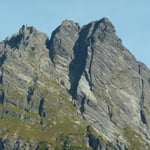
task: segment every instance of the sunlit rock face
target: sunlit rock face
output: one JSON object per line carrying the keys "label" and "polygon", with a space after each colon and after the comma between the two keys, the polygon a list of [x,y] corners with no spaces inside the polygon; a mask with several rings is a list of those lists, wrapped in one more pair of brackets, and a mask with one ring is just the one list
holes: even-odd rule
{"label": "sunlit rock face", "polygon": [[50,38],[45,34],[38,31],[32,26],[23,25],[19,32],[7,38],[0,43],[0,149],[3,150],[53,150],[57,149],[86,150],[150,150],[150,92],[150,70],[142,63],[137,61],[133,55],[123,45],[121,40],[117,35],[113,25],[106,17],[100,20],[94,21],[82,27],[73,21],[67,20],[63,21],[60,26],[53,31]]}

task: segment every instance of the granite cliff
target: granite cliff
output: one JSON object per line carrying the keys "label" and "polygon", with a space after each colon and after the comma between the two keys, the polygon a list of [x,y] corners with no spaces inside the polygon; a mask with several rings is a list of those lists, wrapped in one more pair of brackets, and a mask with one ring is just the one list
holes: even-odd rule
{"label": "granite cliff", "polygon": [[19,32],[7,38],[0,43],[0,150],[150,150],[150,81],[150,71],[144,64],[140,62],[130,53],[128,49],[123,46],[121,39],[117,35],[113,25],[106,17],[100,20],[94,21],[82,27],[72,21],[66,20],[53,32],[50,38],[45,34],[40,32],[31,26],[24,25],[20,28]]}

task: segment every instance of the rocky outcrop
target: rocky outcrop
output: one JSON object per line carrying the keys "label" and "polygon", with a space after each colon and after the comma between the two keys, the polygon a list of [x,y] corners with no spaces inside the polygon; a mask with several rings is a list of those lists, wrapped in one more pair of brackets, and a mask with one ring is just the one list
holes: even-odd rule
{"label": "rocky outcrop", "polygon": [[74,56],[73,50],[76,40],[78,39],[80,28],[78,24],[73,22],[74,21],[64,20],[61,25],[54,31],[53,31],[49,44],[50,53],[50,57],[54,65],[58,75],[59,81],[68,89],[70,88],[70,84],[68,76],[69,72],[69,67],[70,63],[72,60]]}
{"label": "rocky outcrop", "polygon": [[36,145],[34,141],[27,142],[23,141],[24,140],[15,136],[8,136],[10,137],[5,137],[5,138],[0,140],[0,149],[3,150],[19,150],[17,149],[22,150],[27,150],[36,149]]}
{"label": "rocky outcrop", "polygon": [[92,22],[80,28],[78,24],[68,20],[63,21],[61,25],[53,32],[50,40],[47,35],[38,31],[33,27],[25,25],[22,26],[18,33],[6,39],[0,43],[0,149],[4,150],[15,149],[13,150],[22,149],[26,150],[31,149],[35,150],[46,149],[66,149],[121,150],[150,150],[150,113],[149,109],[150,105],[149,93],[150,87],[150,70],[142,63],[137,61],[133,55],[123,46],[121,40],[116,34],[115,28],[107,18],[103,18],[100,20]]}
{"label": "rocky outcrop", "polygon": [[[149,69],[143,64],[139,64],[133,56],[122,44],[120,39],[116,36],[114,27],[111,23],[107,18],[103,18],[102,20],[90,23],[82,28],[77,42],[75,46],[75,55],[74,59],[71,64],[70,75],[71,86],[70,90],[74,99],[81,112],[86,120],[91,123],[91,125],[95,127],[99,133],[104,136],[107,134],[107,140],[111,141],[118,138],[124,139],[127,143],[129,142],[127,138],[124,138],[123,131],[124,129],[128,128],[138,134],[146,143],[140,144],[142,145],[135,148],[142,149],[144,144],[149,143],[149,138],[150,134],[149,129],[149,124],[147,120],[147,112],[149,104],[149,93],[147,92],[150,88],[147,81],[146,81],[150,75]],[[143,109],[143,105],[146,100],[146,105],[144,106],[145,112]],[[149,146],[145,146],[144,149],[148,149]],[[131,143],[130,149],[133,148]],[[145,96],[147,97],[145,100]]]}
{"label": "rocky outcrop", "polygon": [[[38,109],[33,106],[35,101],[32,99],[36,98],[34,94],[37,94],[37,88],[39,84],[40,86],[43,81],[40,80],[46,80],[46,78],[49,78],[49,81],[52,77],[55,81],[55,75],[56,75],[52,62],[50,61],[49,54],[49,50],[46,45],[48,38],[46,35],[36,30],[34,27],[22,26],[22,27],[19,31],[19,33],[15,34],[11,37],[6,39],[1,45],[3,44],[0,49],[1,53],[1,86],[1,103],[9,104],[20,107],[25,110],[31,110],[30,108],[34,109],[34,111],[38,111]],[[39,94],[39,98],[37,98],[37,101],[40,101],[40,98],[41,94]]]}

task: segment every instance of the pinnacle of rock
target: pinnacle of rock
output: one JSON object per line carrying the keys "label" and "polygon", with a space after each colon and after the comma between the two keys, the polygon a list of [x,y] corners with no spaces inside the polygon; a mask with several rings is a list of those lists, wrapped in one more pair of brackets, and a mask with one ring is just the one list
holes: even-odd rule
{"label": "pinnacle of rock", "polygon": [[23,24],[19,31],[20,34],[24,34],[22,33],[28,34],[32,34],[38,31],[32,26],[24,25]]}

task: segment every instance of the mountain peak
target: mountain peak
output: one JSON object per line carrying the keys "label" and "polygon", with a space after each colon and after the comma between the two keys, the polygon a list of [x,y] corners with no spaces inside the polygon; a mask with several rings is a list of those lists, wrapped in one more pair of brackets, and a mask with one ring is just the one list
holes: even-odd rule
{"label": "mountain peak", "polygon": [[37,44],[38,46],[47,42],[44,42],[48,39],[47,35],[39,31],[32,26],[25,25],[21,25],[23,26],[19,29],[19,32],[15,34],[10,37],[6,38],[4,42],[5,42],[5,45],[8,45],[10,48],[17,49],[15,48],[20,49],[24,49],[26,47],[35,47]]}
{"label": "mountain peak", "polygon": [[103,18],[99,20],[102,22],[106,22],[111,23],[111,22],[107,17],[103,17]]}
{"label": "mountain peak", "polygon": [[37,32],[37,31],[33,26],[23,25],[22,26],[19,31],[19,34],[26,33],[31,34]]}
{"label": "mountain peak", "polygon": [[64,22],[63,20],[61,24],[58,28],[59,30],[65,32],[71,32],[69,31],[74,30],[79,31],[80,29],[80,28],[79,24],[74,22],[70,20],[64,20]]}
{"label": "mountain peak", "polygon": [[70,24],[74,25],[78,23],[73,22],[75,21],[69,20],[65,19],[67,20],[63,20],[61,24],[62,25],[66,25]]}
{"label": "mountain peak", "polygon": [[108,32],[116,32],[115,29],[114,25],[112,23],[108,18],[105,17],[103,18],[98,21],[96,21],[97,25],[98,23],[100,27],[101,25],[101,29],[104,30]]}
{"label": "mountain peak", "polygon": [[84,25],[80,32],[82,36],[81,37],[83,40],[83,42],[86,38],[87,40],[86,44],[87,42],[88,44],[89,38],[93,41],[91,42],[107,42],[111,44],[111,45],[118,44],[118,41],[121,45],[121,41],[116,34],[115,28],[111,22],[108,18],[105,17],[99,20],[93,21],[86,25]]}

